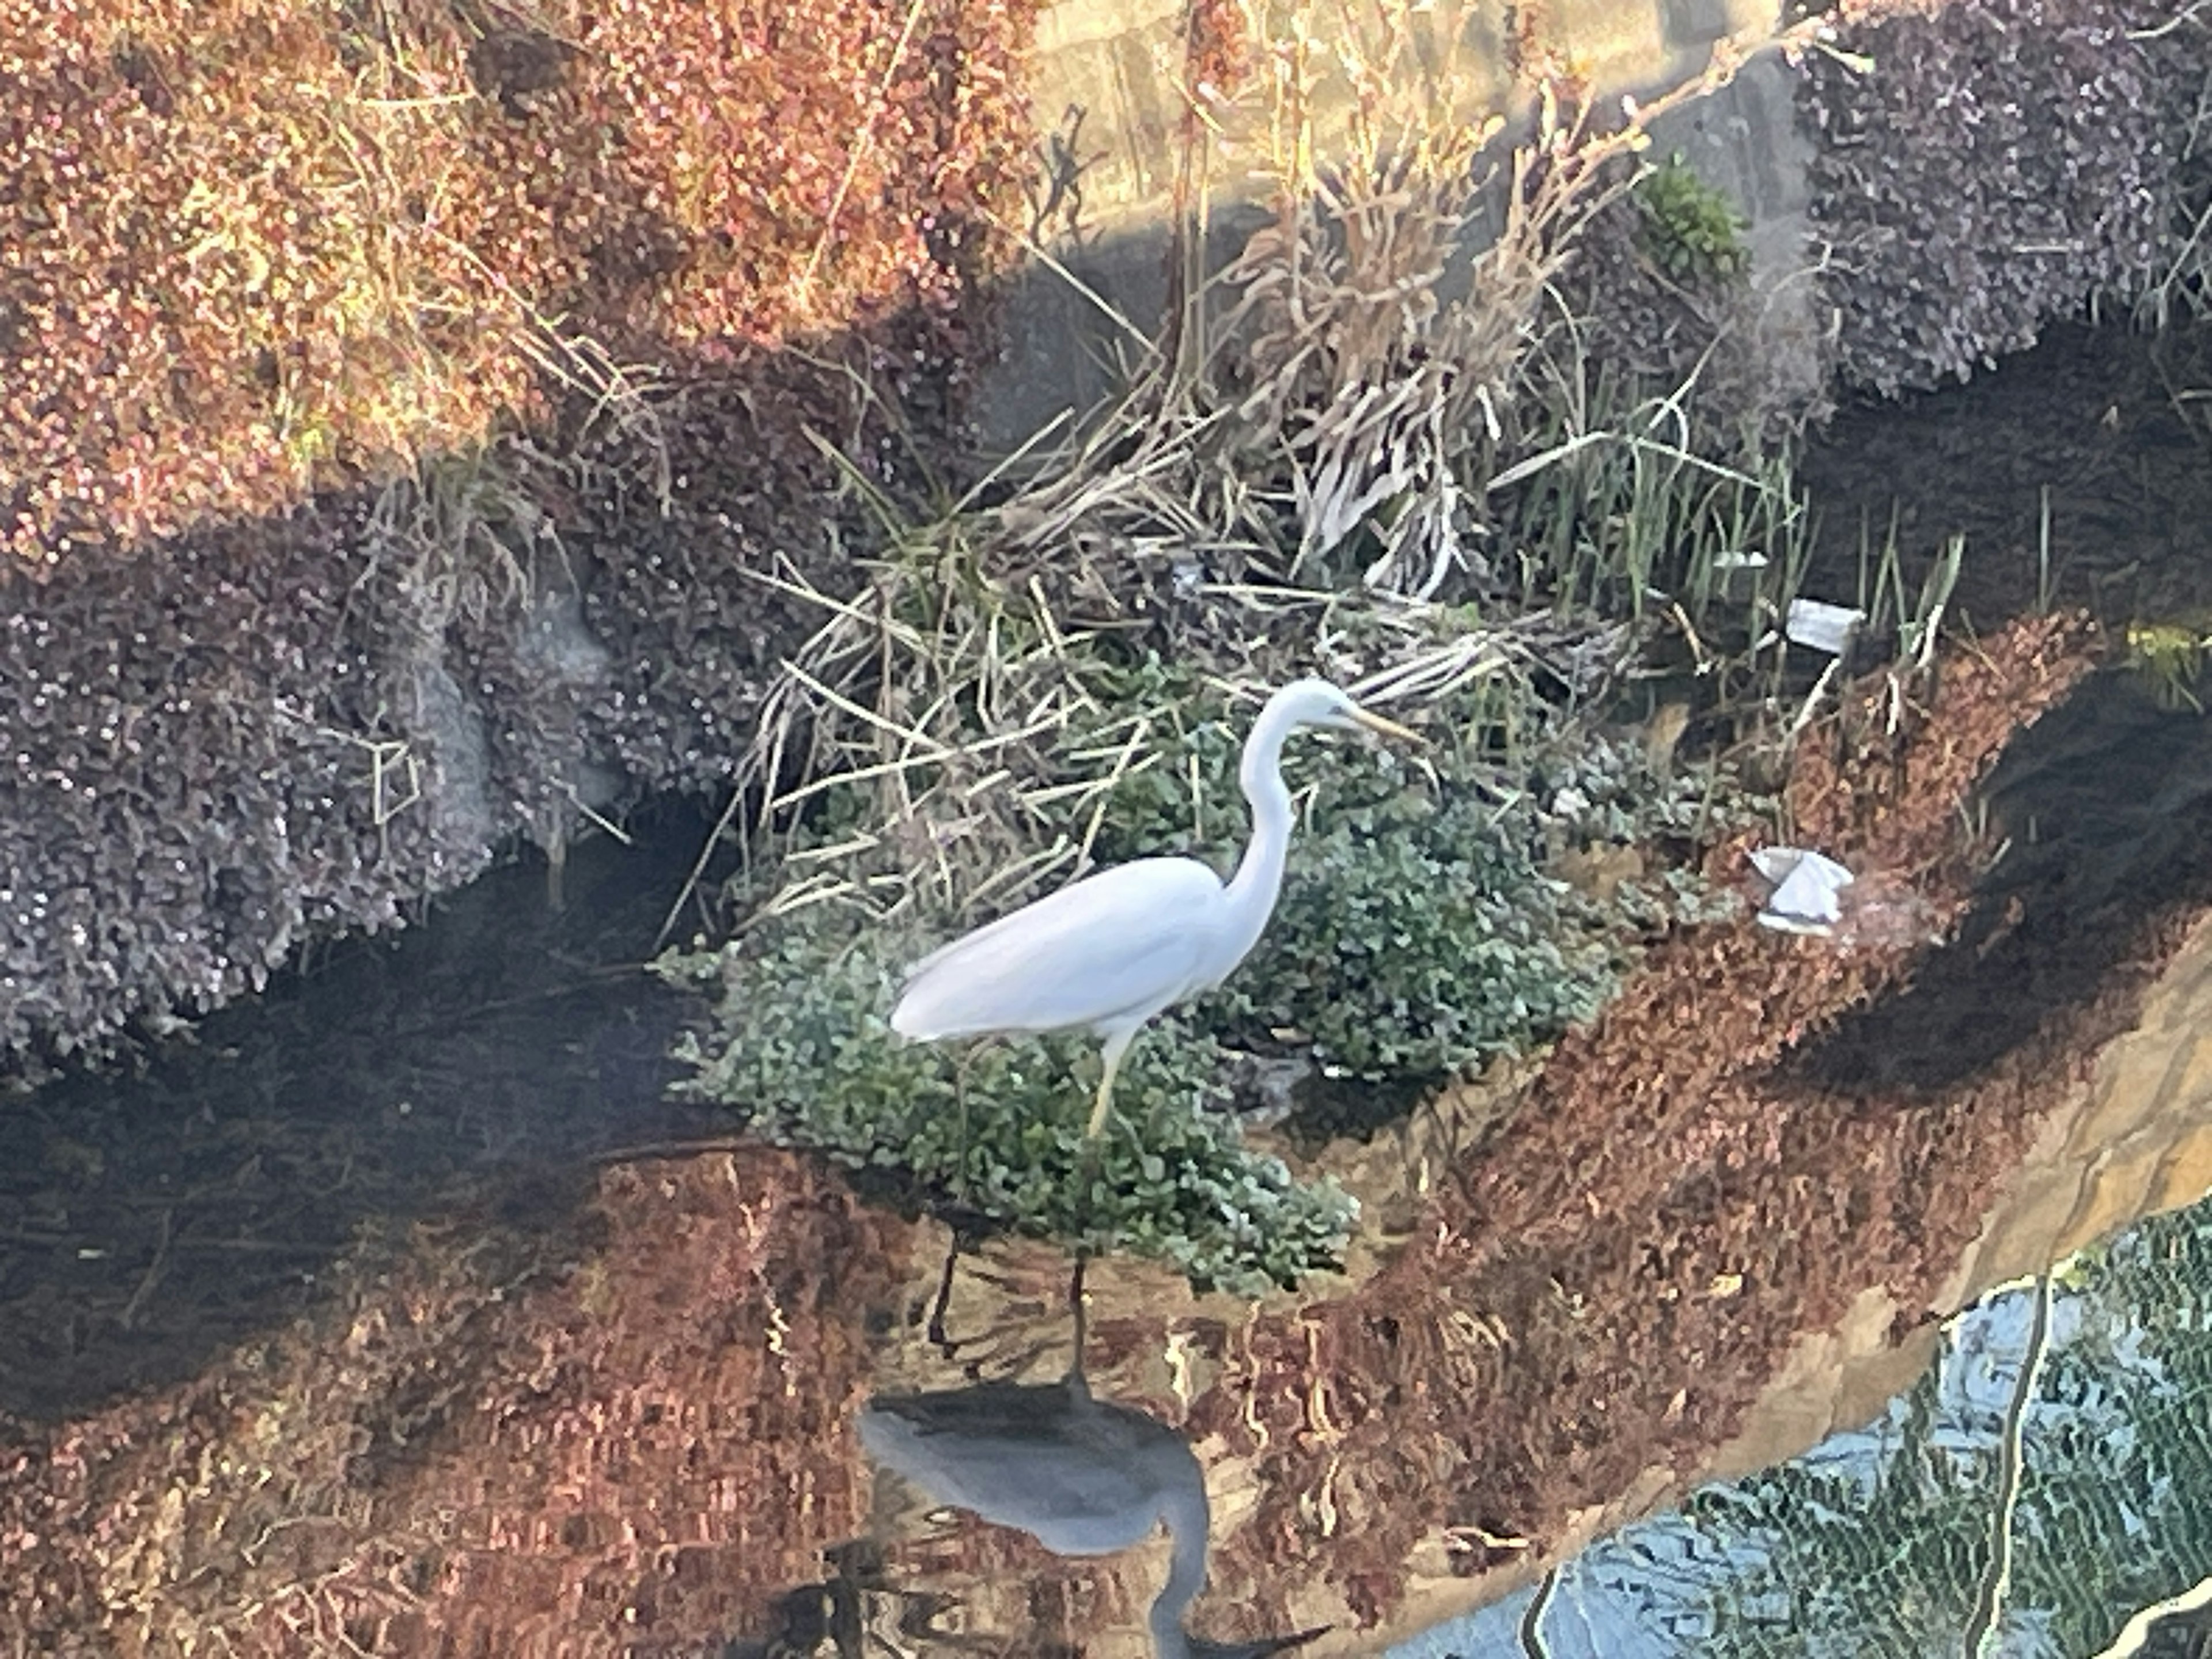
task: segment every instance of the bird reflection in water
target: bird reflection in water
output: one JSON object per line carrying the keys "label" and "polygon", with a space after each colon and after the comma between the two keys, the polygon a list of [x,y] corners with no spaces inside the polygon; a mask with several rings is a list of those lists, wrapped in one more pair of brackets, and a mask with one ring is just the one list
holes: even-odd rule
{"label": "bird reflection in water", "polygon": [[1239,1644],[1219,1644],[1191,1636],[1182,1623],[1188,1608],[1206,1583],[1210,1511],[1202,1471],[1188,1445],[1178,1433],[1142,1411],[1093,1395],[1083,1375],[1085,1318],[1080,1262],[1073,1285],[1074,1360],[1064,1379],[1054,1383],[979,1382],[963,1389],[875,1397],[860,1416],[859,1436],[872,1456],[937,1501],[1026,1533],[1054,1553],[1072,1557],[1103,1556],[1138,1545],[1164,1523],[1170,1538],[1170,1572],[1150,1609],[1149,1626],[1158,1659],[1255,1659],[1301,1645],[1322,1633],[1320,1630]]}

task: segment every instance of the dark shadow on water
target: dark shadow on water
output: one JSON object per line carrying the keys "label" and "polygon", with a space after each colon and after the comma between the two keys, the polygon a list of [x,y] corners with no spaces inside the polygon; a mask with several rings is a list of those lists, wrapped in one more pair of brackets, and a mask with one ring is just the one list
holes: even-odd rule
{"label": "dark shadow on water", "polygon": [[307,1306],[319,1274],[368,1221],[453,1213],[542,1232],[569,1224],[599,1152],[727,1129],[727,1119],[665,1098],[682,1000],[641,968],[708,832],[710,820],[686,805],[649,816],[629,848],[604,838],[572,851],[556,906],[543,860],[528,854],[441,902],[428,925],[322,947],[255,1000],[207,1018],[189,1036],[157,1045],[141,1065],[73,1076],[0,1108],[0,1413],[51,1419],[194,1374],[216,1355]]}
{"label": "dark shadow on water", "polygon": [[[2155,618],[2212,607],[2212,559],[2205,556],[2212,511],[2212,410],[2201,389],[2212,382],[2212,325],[2147,336],[2120,327],[2053,325],[2039,345],[1960,385],[1891,402],[1870,399],[1843,410],[1808,448],[1802,468],[1819,526],[1804,591],[1824,599],[1854,601],[1863,535],[1880,548],[1894,515],[1908,582],[1915,584],[1949,535],[1966,538],[1965,556],[1952,610],[1984,630],[2036,606],[2042,587],[2053,605],[2085,606],[2110,621]],[[2046,507],[2050,526],[2047,568],[2039,552]]]}
{"label": "dark shadow on water", "polygon": [[1983,879],[1957,938],[1927,957],[1905,990],[1853,1013],[1795,1062],[1797,1075],[1820,1090],[1852,1097],[1940,1091],[1984,1072],[2024,1042],[2057,1009],[2086,1004],[2142,945],[2145,929],[2179,902],[2212,900],[2212,718],[2163,705],[2140,676],[2108,670],[2015,740],[1985,789],[1993,833],[2010,837],[2010,846]]}

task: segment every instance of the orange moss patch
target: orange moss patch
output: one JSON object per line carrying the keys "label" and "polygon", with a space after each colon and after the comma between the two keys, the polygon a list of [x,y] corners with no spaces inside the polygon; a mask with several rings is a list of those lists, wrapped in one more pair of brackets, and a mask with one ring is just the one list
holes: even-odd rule
{"label": "orange moss patch", "polygon": [[563,344],[582,335],[649,356],[664,343],[764,338],[859,320],[895,301],[942,299],[986,258],[988,211],[1019,202],[1027,125],[1017,81],[1035,0],[768,0],[759,6],[554,0],[522,27],[460,21],[489,14],[409,0],[365,7],[313,7],[296,0],[100,0],[65,6],[0,2],[0,545],[49,561],[75,546],[173,532],[210,515],[255,513],[483,432],[501,413],[529,410],[544,380],[604,372]]}
{"label": "orange moss patch", "polygon": [[118,1406],[0,1454],[0,1649],[44,1654],[618,1654],[690,1651],[761,1621],[780,1591],[821,1575],[820,1551],[859,1529],[868,1490],[849,1429],[865,1364],[863,1320],[885,1300],[904,1228],[860,1211],[841,1186],[788,1156],[761,1153],[613,1168],[602,1176],[589,1214],[590,1243],[526,1241],[472,1219],[363,1253],[328,1313],[167,1395]]}
{"label": "orange moss patch", "polygon": [[1243,88],[1252,70],[1256,52],[1249,22],[1237,0],[1188,0],[1185,16],[1185,70],[1194,102],[1184,116],[1184,127],[1194,142],[1198,136],[1200,106],[1232,98]]}

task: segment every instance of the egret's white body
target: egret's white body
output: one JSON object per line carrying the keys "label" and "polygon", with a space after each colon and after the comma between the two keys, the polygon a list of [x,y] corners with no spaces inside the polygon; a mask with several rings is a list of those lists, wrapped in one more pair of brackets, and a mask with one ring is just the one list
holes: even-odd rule
{"label": "egret's white body", "polygon": [[997,1033],[1087,1029],[1103,1040],[1103,1073],[1089,1133],[1103,1127],[1120,1060],[1139,1029],[1170,1006],[1222,983],[1258,942],[1279,894],[1292,820],[1291,803],[1279,769],[1283,743],[1300,726],[1362,727],[1409,739],[1413,734],[1365,710],[1333,684],[1310,678],[1285,686],[1270,697],[1243,750],[1239,780],[1252,811],[1253,836],[1230,882],[1195,859],[1161,857],[1140,860],[1093,874],[946,945],[915,966],[890,1019],[894,1030],[912,1040],[927,1041]]}

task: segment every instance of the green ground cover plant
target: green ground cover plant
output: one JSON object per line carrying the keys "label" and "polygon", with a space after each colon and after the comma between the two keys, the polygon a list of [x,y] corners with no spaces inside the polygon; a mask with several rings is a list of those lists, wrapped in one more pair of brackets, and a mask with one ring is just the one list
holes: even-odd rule
{"label": "green ground cover plant", "polygon": [[1699,283],[1723,282],[1743,274],[1748,265],[1748,252],[1742,239],[1749,222],[1724,192],[1705,179],[1678,154],[1644,173],[1635,188],[1635,198],[1642,218],[1644,248],[1667,275],[1677,282]]}
{"label": "green ground cover plant", "polygon": [[1091,1249],[1130,1251],[1170,1262],[1201,1286],[1253,1295],[1334,1263],[1356,1211],[1334,1183],[1297,1182],[1280,1158],[1249,1149],[1225,1105],[1222,1049],[1205,1031],[1172,1016],[1156,1023],[1131,1054],[1117,1091],[1118,1123],[1097,1142],[1086,1141],[1085,1078],[1096,1078],[1096,1043],[1080,1036],[1005,1040],[957,1054],[902,1042],[886,1024],[908,938],[873,933],[850,915],[778,927],[723,948],[672,958],[663,970],[717,998],[724,1017],[690,1039],[681,1054],[696,1067],[685,1091],[744,1105],[749,1128],[775,1143],[817,1149],[847,1169],[890,1171],[955,1209]]}

